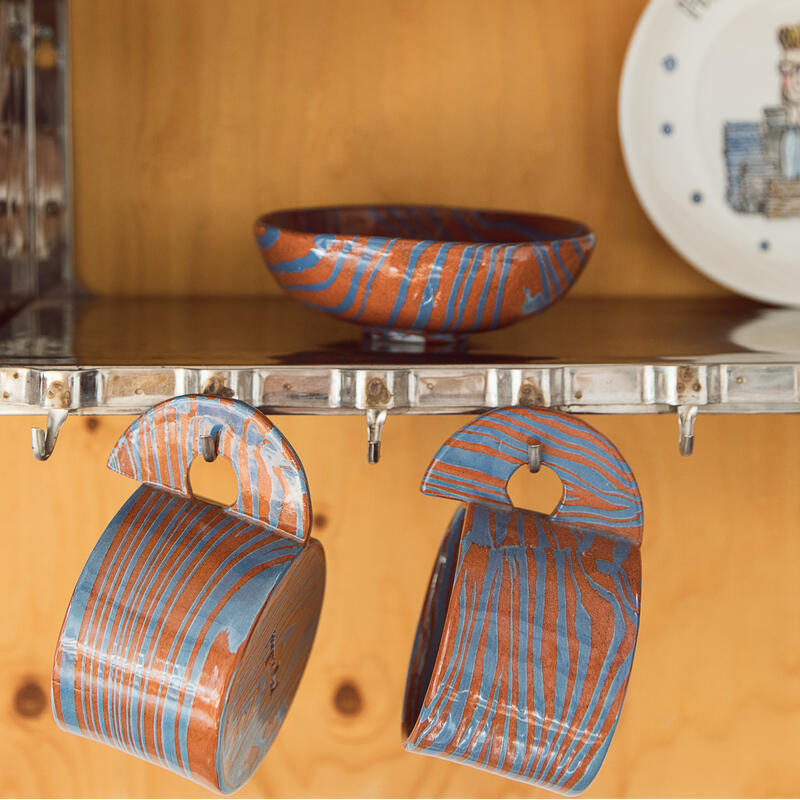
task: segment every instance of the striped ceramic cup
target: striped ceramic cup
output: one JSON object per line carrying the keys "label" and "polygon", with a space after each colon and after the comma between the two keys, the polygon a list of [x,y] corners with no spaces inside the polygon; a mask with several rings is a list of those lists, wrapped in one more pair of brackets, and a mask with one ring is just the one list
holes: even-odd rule
{"label": "striped ceramic cup", "polygon": [[[423,480],[423,492],[466,502],[454,515],[438,554],[414,643],[406,690],[403,724],[407,750],[463,762],[568,795],[585,789],[599,770],[618,720],[632,664],[639,620],[642,509],[638,487],[628,465],[610,442],[581,420],[559,412],[515,407],[489,412],[461,429],[437,453]],[[531,444],[538,445],[542,464],[553,469],[565,485],[562,500],[551,516],[514,508],[505,487],[514,470],[527,463]]]}
{"label": "striped ceramic cup", "polygon": [[[162,403],[135,421],[117,444],[109,460],[109,467],[143,482],[111,521],[91,554],[77,582],[58,641],[52,683],[54,717],[63,729],[106,743],[226,793],[237,790],[259,765],[277,732],[298,687],[315,634],[323,596],[325,564],[321,545],[308,537],[312,519],[306,477],[297,456],[279,431],[260,412],[234,400],[189,396]],[[192,498],[188,483],[188,466],[201,450],[203,436],[219,456],[230,459],[239,479],[239,497],[229,510]]]}

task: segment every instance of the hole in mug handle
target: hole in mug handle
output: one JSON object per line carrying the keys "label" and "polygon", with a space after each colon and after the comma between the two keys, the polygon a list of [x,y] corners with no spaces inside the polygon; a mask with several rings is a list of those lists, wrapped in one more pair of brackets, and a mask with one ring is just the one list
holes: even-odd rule
{"label": "hole in mug handle", "polygon": [[507,491],[512,503],[515,507],[537,511],[551,515],[562,499],[564,491],[564,485],[556,473],[549,467],[543,464],[535,475],[531,474],[527,462],[515,470],[508,482]]}
{"label": "hole in mug handle", "polygon": [[204,458],[202,454],[198,454],[190,464],[187,476],[187,484],[189,491],[194,498],[224,508],[228,508],[236,502],[239,492],[238,477],[229,459],[224,456],[220,456],[209,462]]}

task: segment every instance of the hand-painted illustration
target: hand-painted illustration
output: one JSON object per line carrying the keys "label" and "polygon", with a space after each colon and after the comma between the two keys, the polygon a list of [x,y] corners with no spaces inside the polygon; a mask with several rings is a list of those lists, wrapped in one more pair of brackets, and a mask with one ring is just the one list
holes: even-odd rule
{"label": "hand-painted illustration", "polygon": [[728,178],[727,199],[732,208],[740,213],[762,214],[769,218],[783,218],[800,216],[800,24],[782,27],[778,33],[778,40],[783,51],[779,65],[782,105],[764,108],[764,119],[760,122],[738,121],[726,122],[724,129],[724,152]]}

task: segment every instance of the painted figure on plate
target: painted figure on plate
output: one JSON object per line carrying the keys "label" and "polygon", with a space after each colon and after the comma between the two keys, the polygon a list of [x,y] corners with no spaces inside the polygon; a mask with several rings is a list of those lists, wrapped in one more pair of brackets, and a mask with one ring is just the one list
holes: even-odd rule
{"label": "painted figure on plate", "polygon": [[800,24],[782,27],[778,32],[778,40],[783,51],[779,65],[782,105],[764,108],[764,119],[760,122],[727,122],[724,129],[724,150],[728,176],[727,198],[730,205],[740,213],[761,213],[770,218],[783,218],[800,216]]}
{"label": "painted figure on plate", "polygon": [[781,29],[779,37],[785,54],[779,66],[782,78],[782,95],[787,115],[788,128],[783,137],[782,150],[782,164],[784,176],[791,179],[800,179],[800,25]]}

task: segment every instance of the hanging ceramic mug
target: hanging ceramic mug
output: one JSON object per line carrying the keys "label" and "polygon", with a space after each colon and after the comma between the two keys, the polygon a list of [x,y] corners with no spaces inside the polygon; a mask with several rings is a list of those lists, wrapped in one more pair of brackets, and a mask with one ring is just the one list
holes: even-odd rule
{"label": "hanging ceramic mug", "polygon": [[[629,677],[638,629],[641,581],[640,555],[642,508],[637,484],[626,462],[611,443],[583,421],[561,412],[516,407],[496,410],[474,420],[449,439],[434,458],[423,479],[422,492],[467,503],[455,513],[438,554],[414,642],[404,703],[403,726],[407,750],[466,763],[568,795],[585,790],[600,768],[619,717]],[[522,464],[528,464],[531,444],[543,465],[552,468],[565,487],[557,509],[550,516],[514,507],[505,488],[510,477]]]}
{"label": "hanging ceramic mug", "polygon": [[[253,773],[273,741],[298,687],[316,631],[324,590],[325,564],[321,544],[310,539],[311,509],[305,471],[289,443],[262,414],[239,401],[188,395],[160,404],[136,420],[119,440],[109,458],[109,468],[143,482],[111,521],[91,554],[77,582],[58,641],[52,680],[52,704],[57,723],[64,729],[106,743],[226,793],[237,790]],[[230,459],[240,486],[236,502],[227,510],[192,497],[188,479],[188,467],[202,450],[206,456]]]}

